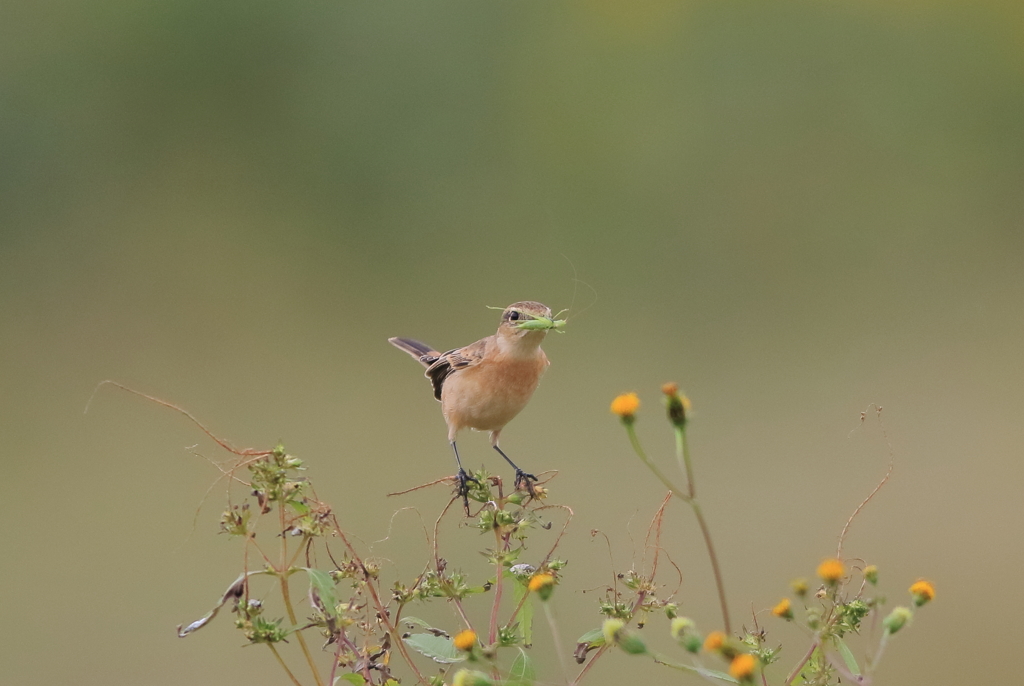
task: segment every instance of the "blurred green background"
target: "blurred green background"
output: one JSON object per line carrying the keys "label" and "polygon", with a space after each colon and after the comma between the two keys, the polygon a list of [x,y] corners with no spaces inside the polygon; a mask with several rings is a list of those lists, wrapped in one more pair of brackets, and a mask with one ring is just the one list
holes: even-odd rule
{"label": "blurred green background", "polygon": [[[879,565],[891,607],[919,575],[935,581],[939,595],[890,646],[877,681],[904,684],[1009,681],[1019,672],[1003,650],[1024,608],[1021,575],[1024,249],[1024,9],[1012,3],[616,2],[569,3],[71,2],[8,3],[0,12],[0,411],[3,442],[0,664],[9,683],[284,683],[268,653],[245,649],[228,616],[184,641],[173,628],[204,613],[241,568],[238,544],[216,534],[222,492],[218,486],[192,523],[216,472],[188,448],[216,460],[227,456],[178,416],[108,388],[82,413],[96,383],[109,377],[182,404],[235,444],[267,448],[279,439],[310,464],[310,477],[349,530],[405,575],[417,571],[425,555],[418,520],[407,505],[431,520],[447,497],[441,489],[390,500],[383,495],[451,473],[443,420],[417,365],[384,342],[389,335],[417,336],[445,350],[490,334],[498,316],[484,307],[531,298],[581,314],[544,345],[553,363],[532,404],[504,433],[503,447],[530,470],[559,469],[552,497],[577,511],[563,554],[570,560],[556,606],[568,642],[599,622],[595,604],[613,569],[597,527],[613,540],[616,570],[628,569],[663,490],[631,454],[607,403],[625,389],[641,393],[640,435],[671,466],[671,435],[659,416],[658,384],[677,379],[696,404],[691,436],[702,499],[720,550],[736,624],[773,603],[830,552],[848,515],[884,473],[889,451],[876,421],[860,425],[860,412],[878,402],[897,462],[892,480],[855,523],[844,552]],[[719,624],[711,577],[691,515],[674,507],[664,541],[683,571],[682,608],[708,630]],[[612,654],[590,680],[595,684],[693,682],[640,659]],[[479,580],[489,575],[477,533],[452,530],[447,557]],[[481,434],[460,441],[466,462],[505,473]],[[766,620],[790,667],[807,645],[792,629]],[[558,672],[541,626],[536,653],[551,682]],[[664,635],[664,622],[652,620],[644,635]]]}

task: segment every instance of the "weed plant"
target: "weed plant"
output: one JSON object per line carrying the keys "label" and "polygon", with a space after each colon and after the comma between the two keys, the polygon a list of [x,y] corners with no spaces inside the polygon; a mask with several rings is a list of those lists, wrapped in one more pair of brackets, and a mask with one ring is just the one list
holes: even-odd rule
{"label": "weed plant", "polygon": [[[187,411],[165,401],[113,384],[185,415],[235,458],[221,473],[234,486],[220,518],[220,530],[240,542],[241,571],[207,615],[177,630],[180,637],[190,636],[227,609],[247,644],[264,645],[286,681],[295,684],[381,686],[414,683],[426,686],[531,686],[536,683],[582,684],[613,659],[648,659],[678,675],[678,682],[817,686],[870,683],[890,640],[935,593],[932,583],[919,579],[909,588],[909,602],[884,614],[877,567],[843,557],[842,542],[852,520],[889,477],[892,468],[844,526],[836,555],[825,558],[817,568],[815,582],[799,579],[790,582],[791,596],[752,614],[751,627],[733,630],[722,576],[709,527],[698,499],[687,436],[690,402],[672,383],[661,387],[667,418],[675,437],[677,463],[684,486],[678,486],[644,450],[634,426],[640,403],[636,394],[621,394],[611,404],[637,457],[668,491],[652,518],[644,544],[652,564],[612,574],[618,580],[597,603],[604,622],[568,645],[563,641],[551,606],[561,586],[574,583],[557,551],[574,515],[569,506],[550,504],[549,477],[524,490],[505,493],[502,479],[480,470],[469,483],[470,528],[485,533],[485,554],[493,573],[487,578],[472,578],[440,555],[438,535],[443,519],[463,517],[462,497],[450,498],[428,534],[431,552],[412,579],[383,579],[379,564],[361,550],[305,476],[305,463],[279,446],[269,450],[239,450],[212,434]],[[658,572],[671,562],[660,545],[667,505],[676,498],[693,511],[711,564],[722,617],[706,633],[694,618],[679,615],[675,589],[668,589]],[[807,640],[792,665],[778,665],[781,645],[772,641],[760,618],[799,625]],[[562,674],[538,676],[530,653],[538,614],[546,623]],[[678,646],[672,655],[653,650],[637,631],[654,619]],[[451,608],[442,627],[418,618],[422,606],[440,604]],[[530,547],[537,532],[552,529],[554,519],[562,524],[550,534],[554,541],[537,551]],[[846,641],[850,635],[863,634],[867,645],[859,659]],[[454,485],[454,477],[423,486]],[[472,621],[470,616],[487,616],[486,624]]]}

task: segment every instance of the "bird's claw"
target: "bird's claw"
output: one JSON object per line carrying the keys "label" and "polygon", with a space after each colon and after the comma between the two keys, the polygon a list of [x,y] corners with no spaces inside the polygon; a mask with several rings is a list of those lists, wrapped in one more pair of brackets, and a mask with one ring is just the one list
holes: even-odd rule
{"label": "bird's claw", "polygon": [[468,498],[469,488],[468,483],[472,482],[480,486],[480,481],[476,478],[468,474],[464,469],[460,468],[456,476],[457,488],[456,495],[462,497],[465,511],[468,517],[470,512]]}
{"label": "bird's claw", "polygon": [[527,491],[531,497],[536,495],[533,485],[538,479],[534,474],[527,473],[520,469],[517,469],[516,472],[514,486],[518,491],[524,483]]}

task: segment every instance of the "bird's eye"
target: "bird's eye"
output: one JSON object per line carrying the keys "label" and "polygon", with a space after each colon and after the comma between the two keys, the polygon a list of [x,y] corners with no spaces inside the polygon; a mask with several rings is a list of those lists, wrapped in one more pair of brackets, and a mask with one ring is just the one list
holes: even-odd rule
{"label": "bird's eye", "polygon": [[515,321],[519,320],[520,316],[519,312],[514,310],[510,312],[509,317],[510,321]]}

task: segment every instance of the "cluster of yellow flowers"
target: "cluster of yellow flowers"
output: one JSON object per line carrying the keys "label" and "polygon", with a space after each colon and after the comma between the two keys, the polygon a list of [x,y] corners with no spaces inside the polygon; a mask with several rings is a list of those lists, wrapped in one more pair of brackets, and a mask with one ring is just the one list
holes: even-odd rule
{"label": "cluster of yellow flowers", "polygon": [[[662,385],[661,390],[664,395],[669,414],[674,422],[684,423],[686,416],[690,413],[692,405],[688,397],[680,394],[677,383],[670,382]],[[633,421],[641,403],[636,392],[627,392],[619,395],[613,399],[610,408],[611,412],[625,421]]]}
{"label": "cluster of yellow flowers", "polygon": [[760,664],[756,656],[745,652],[741,652],[735,644],[729,640],[725,633],[720,631],[711,631],[705,640],[703,648],[706,652],[719,654],[725,659],[729,661],[729,675],[741,682],[751,682]]}
{"label": "cluster of yellow flowers", "polygon": [[[751,682],[762,667],[774,661],[774,651],[757,648],[751,651],[752,642],[732,638],[722,631],[712,631],[702,640],[691,619],[674,615],[674,608],[670,613],[672,637],[690,653],[704,652],[717,654],[729,663],[728,674],[741,683]],[[846,563],[837,557],[822,559],[815,572],[823,584],[814,596],[819,599],[829,599],[837,611],[825,617],[816,607],[808,609],[807,626],[815,631],[822,631],[826,637],[833,636],[841,637],[843,631],[855,630],[862,618],[877,606],[874,599],[861,599],[860,594],[848,601],[842,591],[851,580]],[[680,394],[677,383],[665,383],[661,389],[669,420],[675,427],[682,446],[681,465],[684,461],[689,475],[689,464],[685,451],[685,426],[691,410],[690,399]],[[629,434],[639,456],[655,474],[675,492],[673,488],[646,456],[639,445],[633,428],[641,402],[636,392],[627,392],[614,397],[609,410],[621,419]],[[627,623],[619,619],[608,619],[603,626],[606,643],[616,645],[631,654],[644,654],[646,649],[641,640],[627,629]],[[896,607],[882,622],[888,634],[893,634],[910,620],[913,611],[906,607]],[[935,598],[935,590],[931,582],[919,579],[909,589],[915,607],[919,607]],[[783,598],[770,610],[773,616],[789,621],[794,619],[793,605],[789,598]],[[807,579],[798,579],[791,583],[792,592],[801,600],[807,596],[809,588]],[[878,579],[878,567],[869,564],[862,571],[864,581],[876,586]],[[688,502],[695,501],[691,488]]]}

